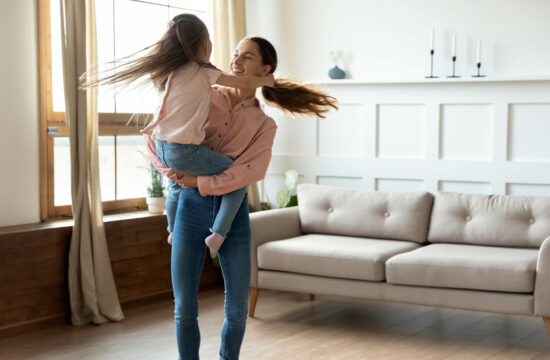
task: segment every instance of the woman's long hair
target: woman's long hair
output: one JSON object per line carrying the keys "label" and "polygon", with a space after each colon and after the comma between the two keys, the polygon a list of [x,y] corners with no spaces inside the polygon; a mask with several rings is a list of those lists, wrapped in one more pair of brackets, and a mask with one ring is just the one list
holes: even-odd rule
{"label": "woman's long hair", "polygon": [[[197,62],[200,66],[213,67],[210,63],[205,63],[199,53],[204,47],[209,36],[206,25],[196,16],[192,14],[180,14],[173,18],[168,29],[159,41],[129,56],[113,61],[114,68],[98,73],[97,69],[89,70],[80,77],[80,89],[102,85],[108,85],[122,82],[127,85],[141,78],[146,82],[151,82],[160,91],[164,92],[169,74],[191,61]],[[145,55],[130,60],[143,51],[148,51]]]}
{"label": "woman's long hair", "polygon": [[[320,117],[324,118],[326,113],[332,108],[338,109],[336,99],[312,85],[302,84],[296,81],[287,79],[276,79],[273,87],[262,87],[261,92],[263,97],[269,105],[276,107],[286,112]],[[275,49],[271,43],[265,39],[260,37],[248,37],[244,40],[250,40],[257,44],[262,58],[262,64],[271,66],[270,74],[274,72],[277,66],[277,54]]]}

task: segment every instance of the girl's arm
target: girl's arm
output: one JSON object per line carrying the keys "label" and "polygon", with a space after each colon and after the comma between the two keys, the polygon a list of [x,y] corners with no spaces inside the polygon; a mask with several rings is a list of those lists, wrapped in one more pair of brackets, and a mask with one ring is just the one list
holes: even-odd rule
{"label": "girl's arm", "polygon": [[221,73],[216,82],[216,84],[228,87],[237,88],[249,88],[251,89],[265,86],[274,87],[274,75],[270,74],[266,76],[235,76]]}

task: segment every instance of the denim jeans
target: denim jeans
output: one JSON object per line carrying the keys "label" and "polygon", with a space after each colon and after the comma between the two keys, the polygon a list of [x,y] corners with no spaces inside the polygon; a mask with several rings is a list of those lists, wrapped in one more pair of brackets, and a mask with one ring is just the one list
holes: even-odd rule
{"label": "denim jeans", "polygon": [[[176,331],[180,360],[194,360],[199,358],[200,334],[198,324],[198,294],[199,282],[204,261],[206,246],[204,240],[218,212],[222,196],[201,196],[197,189],[180,188],[179,198],[174,225],[171,268],[175,305],[175,315]],[[229,360],[238,359],[246,325],[251,265],[250,255],[251,249],[251,233],[246,195],[241,203],[223,246],[219,249],[219,258],[225,286],[225,318],[221,333],[220,359]]]}
{"label": "denim jeans", "polygon": [[[192,175],[201,176],[215,175],[224,171],[232,164],[233,160],[225,155],[215,152],[199,145],[189,144],[170,143],[160,140],[156,140],[156,147],[157,155],[161,162],[172,169]],[[211,229],[212,232],[215,232],[225,237],[230,229],[232,222],[246,192],[246,186],[227,194],[223,195],[218,215]],[[169,193],[166,208],[169,232],[173,232],[173,226],[178,197]],[[177,183],[171,181],[170,190],[177,192]]]}

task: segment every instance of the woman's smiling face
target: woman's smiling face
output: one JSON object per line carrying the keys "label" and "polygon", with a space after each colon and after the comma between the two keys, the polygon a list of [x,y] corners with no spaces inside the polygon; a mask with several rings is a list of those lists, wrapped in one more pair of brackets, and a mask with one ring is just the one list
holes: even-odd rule
{"label": "woman's smiling face", "polygon": [[230,63],[231,75],[240,76],[264,76],[270,73],[271,67],[270,65],[263,65],[261,55],[258,46],[254,41],[248,40],[242,40],[237,46]]}

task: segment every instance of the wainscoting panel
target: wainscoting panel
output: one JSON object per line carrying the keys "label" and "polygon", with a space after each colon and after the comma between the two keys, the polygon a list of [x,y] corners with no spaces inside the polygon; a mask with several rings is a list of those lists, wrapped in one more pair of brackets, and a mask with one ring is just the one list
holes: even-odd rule
{"label": "wainscoting panel", "polygon": [[414,191],[424,191],[425,189],[424,180],[408,179],[387,179],[377,178],[375,191],[393,192]]}
{"label": "wainscoting panel", "polygon": [[338,112],[333,112],[325,119],[318,119],[318,155],[322,157],[355,157],[359,158],[363,156],[364,142],[364,128],[365,116],[362,104],[340,103]]}
{"label": "wainscoting panel", "polygon": [[325,176],[317,176],[317,184],[344,188],[357,190],[361,190],[363,187],[362,179],[354,177],[347,177]]}
{"label": "wainscoting panel", "polygon": [[510,121],[509,138],[510,142],[509,149],[509,159],[513,161],[541,161],[550,162],[550,143],[549,139],[550,131],[550,103],[541,104],[510,104]]}
{"label": "wainscoting panel", "polygon": [[474,194],[491,194],[491,184],[487,182],[480,182],[458,181],[439,181],[439,191],[450,192],[469,193]]}
{"label": "wainscoting panel", "polygon": [[493,147],[492,145],[493,121],[493,115],[494,111],[492,105],[480,104],[442,104],[441,109],[440,129],[441,133],[440,146],[441,151],[440,158],[452,160],[491,160]]}
{"label": "wainscoting panel", "polygon": [[490,194],[513,194],[550,195],[550,78],[517,79],[473,79],[464,77],[459,79],[444,79],[409,81],[362,81],[350,80],[328,81],[316,84],[338,99],[340,109],[329,113],[326,120],[288,119],[278,111],[266,106],[266,111],[276,120],[279,127],[275,142],[274,154],[260,193],[265,202],[267,193],[273,206],[277,207],[273,194],[284,185],[284,171],[295,168],[301,175],[300,182],[315,183],[371,191],[445,191]]}
{"label": "wainscoting panel", "polygon": [[426,112],[425,105],[421,104],[377,104],[377,157],[384,158],[404,158],[421,159],[425,157],[425,138]]}

